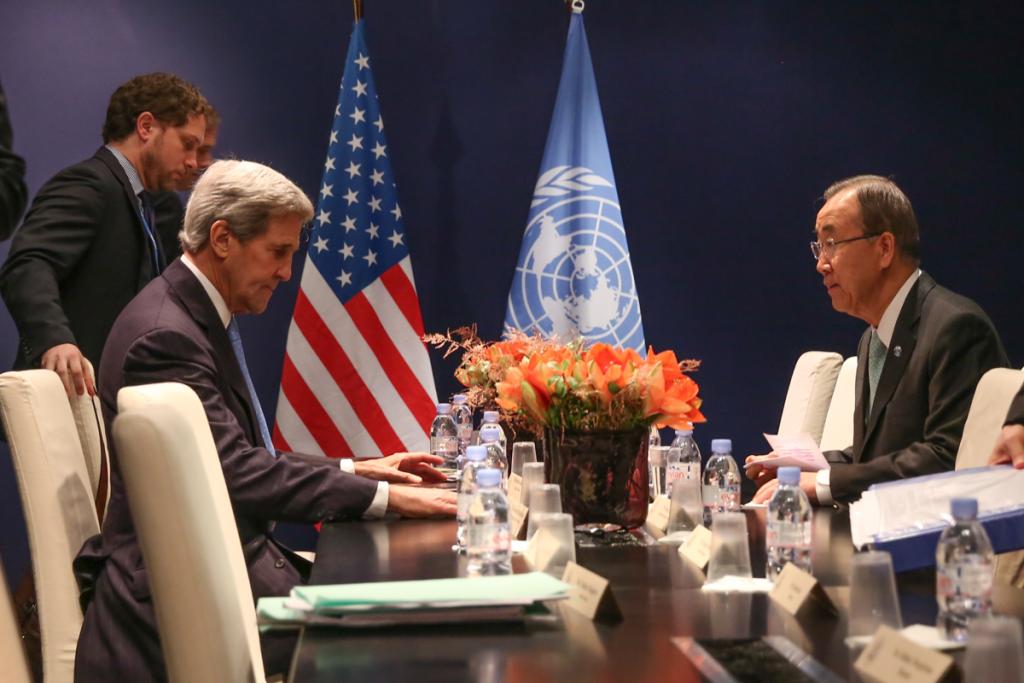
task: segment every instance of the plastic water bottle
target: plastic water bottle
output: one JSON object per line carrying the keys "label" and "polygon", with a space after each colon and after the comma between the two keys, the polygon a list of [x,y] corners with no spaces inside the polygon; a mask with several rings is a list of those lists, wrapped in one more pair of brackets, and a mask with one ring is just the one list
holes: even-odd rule
{"label": "plastic water bottle", "polygon": [[711,528],[713,515],[718,512],[739,510],[740,486],[740,478],[738,466],[731,456],[731,439],[712,439],[712,454],[706,463],[703,478],[702,497],[704,509],[704,526]]}
{"label": "plastic water bottle", "polygon": [[472,437],[473,427],[473,412],[467,402],[467,396],[464,394],[457,394],[453,396],[453,403],[452,416],[456,424],[460,451],[460,455],[464,455]]}
{"label": "plastic water bottle", "polygon": [[942,532],[936,549],[936,593],[939,611],[936,628],[949,640],[966,641],[968,623],[970,619],[989,616],[991,612],[991,596],[994,568],[994,553],[989,539],[983,527],[977,520],[978,504],[975,498],[954,498],[951,502],[953,523]]}
{"label": "plastic water bottle", "polygon": [[466,544],[466,536],[468,527],[467,516],[469,508],[476,491],[476,479],[478,471],[486,467],[485,462],[487,455],[485,446],[469,446],[466,451],[464,462],[458,485],[457,504],[457,543],[455,549],[461,552],[465,552]]}
{"label": "plastic water bottle", "polygon": [[459,451],[457,426],[451,415],[450,404],[440,402],[437,406],[437,415],[432,423],[430,431],[430,447],[431,453],[444,458],[443,468],[457,470]]}
{"label": "plastic water bottle", "polygon": [[499,417],[498,411],[485,411],[483,417],[483,421],[480,428],[480,438],[483,443],[485,432],[493,432],[498,434],[498,442],[503,450],[507,453],[507,440],[504,431],[498,421]]}
{"label": "plastic water bottle", "polygon": [[492,468],[483,468],[476,471],[476,493],[471,502],[468,511],[467,553],[468,557],[467,572],[470,576],[485,576],[507,574],[511,573],[509,524],[508,519],[508,503],[501,486],[502,475],[500,471]]}
{"label": "plastic water bottle", "polygon": [[698,447],[692,437],[692,430],[675,430],[675,438],[670,445],[667,458],[666,493],[671,495],[671,489],[674,482],[679,479],[689,479],[700,480],[701,472],[701,457]]}
{"label": "plastic water bottle", "polygon": [[498,433],[493,430],[485,431],[481,430],[481,444],[486,450],[486,467],[499,470],[502,476],[502,482],[507,481],[508,463],[505,450],[498,440]]}
{"label": "plastic water bottle", "polygon": [[810,573],[811,569],[812,525],[812,508],[806,495],[799,486],[801,470],[797,467],[779,467],[777,473],[778,487],[767,505],[767,520],[766,543],[767,557],[766,576],[774,582],[785,565],[791,563]]}

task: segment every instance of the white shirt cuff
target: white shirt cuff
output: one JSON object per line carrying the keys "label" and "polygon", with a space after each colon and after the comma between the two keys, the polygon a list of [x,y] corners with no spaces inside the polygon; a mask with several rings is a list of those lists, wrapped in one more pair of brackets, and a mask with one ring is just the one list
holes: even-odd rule
{"label": "white shirt cuff", "polygon": [[830,469],[826,468],[818,471],[816,475],[815,487],[819,505],[824,506],[829,506],[833,504],[833,500],[830,489]]}
{"label": "white shirt cuff", "polygon": [[[389,498],[389,487],[387,482],[379,481],[376,492],[370,504],[363,514],[363,519],[379,519],[383,518],[387,510]],[[338,460],[341,471],[351,474],[355,474],[355,464],[353,459],[349,458],[342,458]]]}
{"label": "white shirt cuff", "polygon": [[389,496],[389,486],[388,482],[380,481],[377,485],[377,490],[373,499],[369,506],[363,515],[363,519],[382,519],[387,511]]}

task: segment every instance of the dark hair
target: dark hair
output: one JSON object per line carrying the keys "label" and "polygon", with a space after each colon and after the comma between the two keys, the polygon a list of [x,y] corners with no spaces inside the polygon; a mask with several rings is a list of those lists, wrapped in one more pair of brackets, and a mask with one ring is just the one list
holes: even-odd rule
{"label": "dark hair", "polygon": [[900,252],[907,258],[916,263],[920,261],[920,248],[919,227],[910,200],[898,186],[891,179],[875,175],[859,175],[835,182],[823,194],[825,201],[846,190],[854,190],[861,209],[862,218],[867,234],[875,235],[889,232],[893,234]]}
{"label": "dark hair", "polygon": [[161,123],[177,127],[186,124],[190,115],[204,115],[212,108],[197,88],[183,79],[173,74],[159,72],[137,76],[118,87],[110,99],[102,132],[103,142],[107,143],[124,139],[134,131],[139,115],[148,111]]}

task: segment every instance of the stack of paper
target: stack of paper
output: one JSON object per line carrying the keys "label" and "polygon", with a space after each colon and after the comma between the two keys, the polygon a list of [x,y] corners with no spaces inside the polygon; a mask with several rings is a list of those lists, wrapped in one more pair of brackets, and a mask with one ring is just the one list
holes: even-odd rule
{"label": "stack of paper", "polygon": [[850,509],[851,537],[857,549],[868,545],[891,552],[896,570],[913,569],[934,564],[934,554],[939,532],[951,523],[950,508],[954,497],[970,497],[978,500],[979,518],[989,535],[996,553],[1024,547],[1024,471],[1003,466],[966,469],[872,485]]}
{"label": "stack of paper", "polygon": [[542,572],[505,576],[310,586],[298,586],[286,597],[260,599],[257,605],[258,621],[264,628],[324,625],[359,627],[404,624],[425,624],[521,620],[529,608],[543,601],[567,599],[568,585]]}

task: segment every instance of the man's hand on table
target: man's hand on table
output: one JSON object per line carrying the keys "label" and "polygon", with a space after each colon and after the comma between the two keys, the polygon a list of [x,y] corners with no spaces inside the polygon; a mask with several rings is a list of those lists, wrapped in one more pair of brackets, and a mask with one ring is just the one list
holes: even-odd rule
{"label": "man's hand on table", "polygon": [[[816,485],[816,472],[801,472],[800,479],[800,487],[804,492],[812,504],[818,504]],[[757,490],[751,502],[767,504],[778,487],[778,482],[777,478],[771,478]]]}
{"label": "man's hand on table", "polygon": [[453,491],[441,489],[412,487],[399,485],[389,487],[388,505],[387,512],[395,512],[406,518],[453,517],[456,512],[457,497]]}
{"label": "man's hand on table", "polygon": [[1003,427],[994,449],[989,459],[988,465],[1011,464],[1018,469],[1024,469],[1024,425],[1012,424]]}
{"label": "man's hand on table", "polygon": [[398,484],[440,483],[446,480],[445,475],[432,466],[445,462],[442,457],[420,452],[409,453],[401,452],[389,456],[355,462],[354,469],[356,474],[370,479]]}

